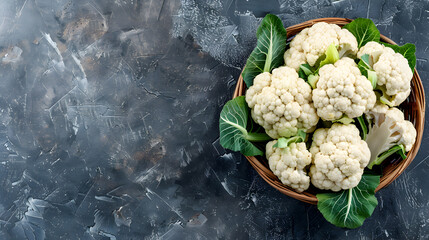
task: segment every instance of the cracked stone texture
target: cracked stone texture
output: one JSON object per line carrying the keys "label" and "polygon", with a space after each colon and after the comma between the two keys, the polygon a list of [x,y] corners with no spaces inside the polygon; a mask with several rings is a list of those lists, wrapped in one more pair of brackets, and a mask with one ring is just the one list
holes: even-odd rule
{"label": "cracked stone texture", "polygon": [[255,43],[255,30],[265,13],[278,14],[287,26],[317,17],[371,17],[383,34],[400,43],[412,42],[417,46],[417,68],[423,81],[428,80],[429,5],[427,1],[371,0],[365,1],[219,0],[16,0],[0,2],[0,212],[0,239],[345,239],[429,239],[429,184],[426,180],[429,169],[427,137],[425,133],[420,152],[408,169],[392,185],[376,194],[380,203],[371,218],[358,230],[339,229],[326,222],[315,206],[309,205],[280,194],[263,181],[240,154],[224,151],[218,141],[218,116],[223,105],[230,97],[242,68]]}

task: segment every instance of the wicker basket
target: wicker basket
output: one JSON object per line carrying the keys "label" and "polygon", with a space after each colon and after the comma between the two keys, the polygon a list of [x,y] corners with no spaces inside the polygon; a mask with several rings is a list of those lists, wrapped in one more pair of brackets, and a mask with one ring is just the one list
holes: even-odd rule
{"label": "wicker basket", "polygon": [[[421,80],[416,69],[413,76],[411,85],[412,89],[411,94],[405,102],[398,107],[404,111],[405,117],[407,119],[413,123],[417,131],[417,136],[416,141],[413,147],[408,153],[406,159],[401,161],[395,161],[384,168],[380,183],[376,190],[377,191],[387,186],[401,174],[409,165],[417,154],[421,143],[424,127],[425,102],[424,91]],[[255,157],[251,156],[246,158],[264,180],[282,193],[297,199],[301,201],[313,204],[317,204],[317,200],[316,195],[318,190],[313,187],[306,191],[301,193],[296,192],[293,189],[282,184],[278,178],[272,172],[268,166],[267,160],[263,157]],[[318,22],[325,22],[342,26],[352,21],[351,19],[341,18],[321,18],[304,22],[287,28],[287,33],[288,41],[295,35],[305,28],[309,27]],[[234,98],[245,94],[246,88],[245,84],[241,75],[239,77],[233,97]],[[391,44],[396,44],[392,40],[382,35],[381,36],[381,40]]]}

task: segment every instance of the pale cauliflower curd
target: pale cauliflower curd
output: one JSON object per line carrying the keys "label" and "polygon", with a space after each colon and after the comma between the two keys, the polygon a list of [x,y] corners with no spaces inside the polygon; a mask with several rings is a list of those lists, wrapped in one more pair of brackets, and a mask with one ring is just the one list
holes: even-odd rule
{"label": "pale cauliflower curd", "polygon": [[309,187],[310,183],[310,178],[307,174],[306,168],[311,164],[312,160],[312,154],[306,149],[306,144],[302,142],[298,143],[291,143],[287,148],[281,148],[273,147],[277,142],[277,140],[267,142],[266,149],[266,155],[270,168],[276,176],[278,176],[282,183],[295,189],[299,192],[305,191]]}
{"label": "pale cauliflower curd", "polygon": [[347,125],[335,123],[331,128],[321,128],[316,130],[313,136],[313,140],[310,151],[313,156],[313,163],[310,169],[311,182],[316,187],[320,189],[325,189],[335,191],[352,188],[358,185],[364,170],[370,159],[370,151],[366,142],[361,139],[358,128],[352,124]]}
{"label": "pale cauliflower curd", "polygon": [[374,105],[376,101],[376,96],[372,88],[371,83],[367,80],[365,76],[362,76],[360,71],[353,59],[346,57],[337,61],[334,65],[330,64],[323,66],[319,72],[320,77],[317,83],[317,88],[313,90],[313,95],[312,99],[317,110],[317,114],[324,120],[332,121],[339,119],[344,115],[350,118],[360,117],[365,111],[371,109]]}
{"label": "pale cauliflower curd", "polygon": [[307,63],[311,66],[314,66],[319,59],[325,52],[330,44],[337,45],[340,56],[349,55],[356,55],[358,48],[358,44],[356,39],[353,34],[346,29],[341,29],[337,24],[330,24],[323,22],[318,22],[311,27],[303,30],[294,37],[290,44],[290,48],[284,54],[285,65],[293,68],[298,71],[301,64]]}
{"label": "pale cauliflower curd", "polygon": [[373,68],[377,77],[377,86],[383,93],[382,101],[391,106],[397,106],[404,102],[411,92],[411,80],[413,76],[413,72],[409,67],[407,59],[401,53],[396,53],[392,48],[384,46],[382,44],[375,42],[369,42],[358,51],[358,57],[361,58],[364,54],[368,54],[372,59]]}
{"label": "pale cauliflower curd", "polygon": [[[274,69],[272,73],[264,72],[255,77],[252,86],[248,88],[245,99],[251,110],[252,119],[264,128],[266,133],[275,140],[266,143],[266,157],[270,168],[282,183],[300,192],[307,190],[311,184],[320,189],[338,191],[352,188],[358,185],[366,167],[370,168],[381,163],[393,150],[389,151],[394,145],[407,151],[411,150],[416,138],[416,131],[412,123],[404,119],[404,114],[398,109],[389,107],[397,106],[404,101],[410,93],[410,82],[413,75],[406,58],[392,49],[375,42],[369,42],[359,49],[355,36],[347,30],[335,25],[321,22],[305,29],[294,37],[284,55],[285,66]],[[371,55],[373,69],[377,76],[376,89],[361,72],[356,62],[365,54]],[[312,78],[316,79],[313,90],[307,80],[300,77],[299,73],[301,64],[309,64],[312,69]],[[327,48],[333,44],[335,45],[337,58],[334,63],[318,66],[323,58],[328,58]],[[351,120],[345,124],[335,122],[342,118],[355,119],[365,117],[370,132],[366,133],[363,127],[357,128],[357,121]],[[290,140],[300,133],[307,133],[307,138]],[[281,147],[279,141],[285,143]]]}
{"label": "pale cauliflower curd", "polygon": [[251,109],[252,118],[265,129],[267,134],[274,139],[281,137],[290,137],[297,134],[299,129],[309,132],[313,131],[319,119],[312,102],[312,92],[311,88],[303,79],[299,78],[295,70],[289,67],[281,67],[273,70],[271,74],[267,72],[262,73],[255,77],[253,84],[246,92],[246,101]]}

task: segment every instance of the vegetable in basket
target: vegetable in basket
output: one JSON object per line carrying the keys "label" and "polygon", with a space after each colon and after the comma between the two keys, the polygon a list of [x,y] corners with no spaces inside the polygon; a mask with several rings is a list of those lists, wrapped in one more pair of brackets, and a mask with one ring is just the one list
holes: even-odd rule
{"label": "vegetable in basket", "polygon": [[256,123],[262,126],[270,137],[277,139],[281,137],[290,137],[296,135],[299,129],[308,132],[312,132],[319,120],[311,99],[312,93],[311,87],[302,79],[301,80],[295,70],[289,67],[280,67],[273,70],[271,74],[267,72],[262,73],[256,76],[253,85],[249,87],[246,93],[246,101],[251,109],[251,114]]}
{"label": "vegetable in basket", "polygon": [[[410,84],[416,62],[414,45],[408,44],[398,46],[380,42],[380,33],[371,20],[359,18],[341,28],[335,24],[317,23],[303,30],[292,39],[288,49],[286,43],[286,32],[280,19],[270,14],[263,19],[257,32],[258,44],[248,59],[242,75],[248,89],[245,94],[230,101],[225,105],[220,117],[220,142],[223,147],[240,152],[247,156],[264,155],[263,149],[265,144],[265,154],[269,167],[282,183],[297,192],[306,191],[311,185],[322,190],[316,196],[318,200],[318,209],[328,221],[339,227],[354,228],[361,226],[366,218],[370,217],[377,204],[375,190],[380,182],[380,175],[364,173],[376,165],[380,165],[390,156],[397,153],[405,159],[405,151],[410,151],[416,141],[416,131],[412,123],[404,119],[404,114],[398,109],[390,106],[397,106],[409,96],[411,89]],[[361,135],[356,125],[361,128]]]}
{"label": "vegetable in basket", "polygon": [[410,151],[415,142],[416,136],[416,131],[413,125],[410,121],[404,120],[404,116],[403,112],[396,108],[390,108],[382,103],[377,103],[376,106],[365,114],[366,117],[370,123],[367,129],[369,130],[366,137],[366,142],[367,142],[371,152],[371,158],[367,167],[371,170],[374,165],[379,165],[390,155],[397,152],[405,159],[405,152]]}
{"label": "vegetable in basket", "polygon": [[330,64],[323,66],[319,72],[320,77],[317,83],[317,88],[313,90],[313,95],[312,99],[317,110],[317,114],[324,120],[332,121],[339,119],[345,115],[350,118],[360,117],[365,111],[371,109],[374,105],[376,101],[376,96],[373,91],[371,83],[363,76],[361,74],[359,69],[353,59],[346,57],[336,62],[334,65]]}
{"label": "vegetable in basket", "polygon": [[[374,85],[375,89],[382,92],[380,99],[381,102],[392,107],[400,105],[409,95],[411,91],[410,83],[413,76],[412,66],[410,66],[408,61],[401,53],[396,53],[391,47],[387,47],[379,43],[371,41],[369,42],[361,48],[358,53],[358,57],[366,64],[360,64],[365,69],[361,69],[364,75],[366,73],[368,78]],[[415,47],[413,51],[409,44],[404,47],[411,51],[415,52]]]}
{"label": "vegetable in basket", "polygon": [[339,57],[352,55],[356,55],[358,48],[358,44],[356,39],[348,30],[342,29],[337,25],[323,22],[318,22],[311,27],[305,29],[296,35],[290,44],[290,48],[285,52],[284,57],[286,65],[291,67],[298,71],[301,64],[307,63],[312,67],[316,65],[324,55],[329,45],[333,44],[338,47]]}
{"label": "vegetable in basket", "polygon": [[320,128],[316,130],[313,136],[313,141],[310,150],[313,157],[313,162],[309,172],[312,184],[319,189],[331,190],[335,192],[357,186],[361,179],[362,174],[370,159],[370,150],[366,142],[361,139],[358,128],[352,124],[347,125],[336,123],[330,128]]}
{"label": "vegetable in basket", "polygon": [[270,169],[272,170],[274,174],[278,176],[282,183],[295,189],[296,191],[301,192],[307,190],[310,184],[310,179],[306,171],[306,167],[311,164],[312,155],[307,149],[305,142],[306,135],[304,131],[299,131],[298,135],[288,139],[282,138],[268,142],[266,146],[266,155]]}

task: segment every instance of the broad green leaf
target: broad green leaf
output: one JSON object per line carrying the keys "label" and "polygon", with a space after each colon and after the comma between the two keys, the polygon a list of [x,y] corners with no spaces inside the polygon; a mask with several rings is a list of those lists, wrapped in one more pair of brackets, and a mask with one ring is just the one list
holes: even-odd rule
{"label": "broad green leaf", "polygon": [[416,53],[416,48],[414,44],[408,43],[402,46],[387,44],[389,43],[381,43],[384,45],[391,48],[396,52],[402,54],[408,61],[408,63],[412,71],[414,72],[415,67],[416,63],[416,58],[415,51]]}
{"label": "broad green leaf", "polygon": [[343,27],[344,28],[348,30],[356,37],[358,44],[358,48],[362,47],[363,46],[367,43],[371,41],[379,42],[380,40],[380,33],[376,26],[375,25],[372,20],[363,18],[358,18]]}
{"label": "broad green leaf", "polygon": [[295,143],[304,142],[306,138],[306,132],[300,130],[299,129],[297,135],[289,138],[280,138],[278,139],[276,144],[273,145],[273,148],[284,148],[288,147],[291,143]]}
{"label": "broad green leaf", "polygon": [[286,48],[286,41],[287,39],[286,30],[283,25],[281,20],[276,16],[271,14],[267,14],[258,28],[257,33],[257,45],[247,60],[245,68],[242,74],[247,87],[253,86],[253,79],[259,74],[263,72],[271,72],[271,70],[284,64],[284,60],[283,56]]}
{"label": "broad green leaf", "polygon": [[374,161],[369,163],[367,167],[371,170],[374,165],[379,165],[387,158],[392,155],[396,153],[400,155],[403,158],[401,159],[406,159],[405,149],[403,145],[396,145],[391,148],[377,157]]}
{"label": "broad green leaf", "polygon": [[229,149],[235,151],[239,151],[243,154],[247,156],[263,155],[263,152],[250,142],[263,142],[272,139],[264,133],[250,132],[245,128],[248,126],[249,113],[249,109],[245,100],[245,96],[239,96],[227,102],[223,108],[220,115],[219,125],[220,133],[220,143],[224,148]]}
{"label": "broad green leaf", "polygon": [[326,220],[338,227],[351,228],[356,228],[361,226],[366,218],[370,217],[378,203],[378,202],[374,194],[376,189],[380,182],[380,176],[367,174],[363,174],[361,181],[357,186],[351,189],[333,193],[321,193],[316,195],[318,202],[318,208]]}

